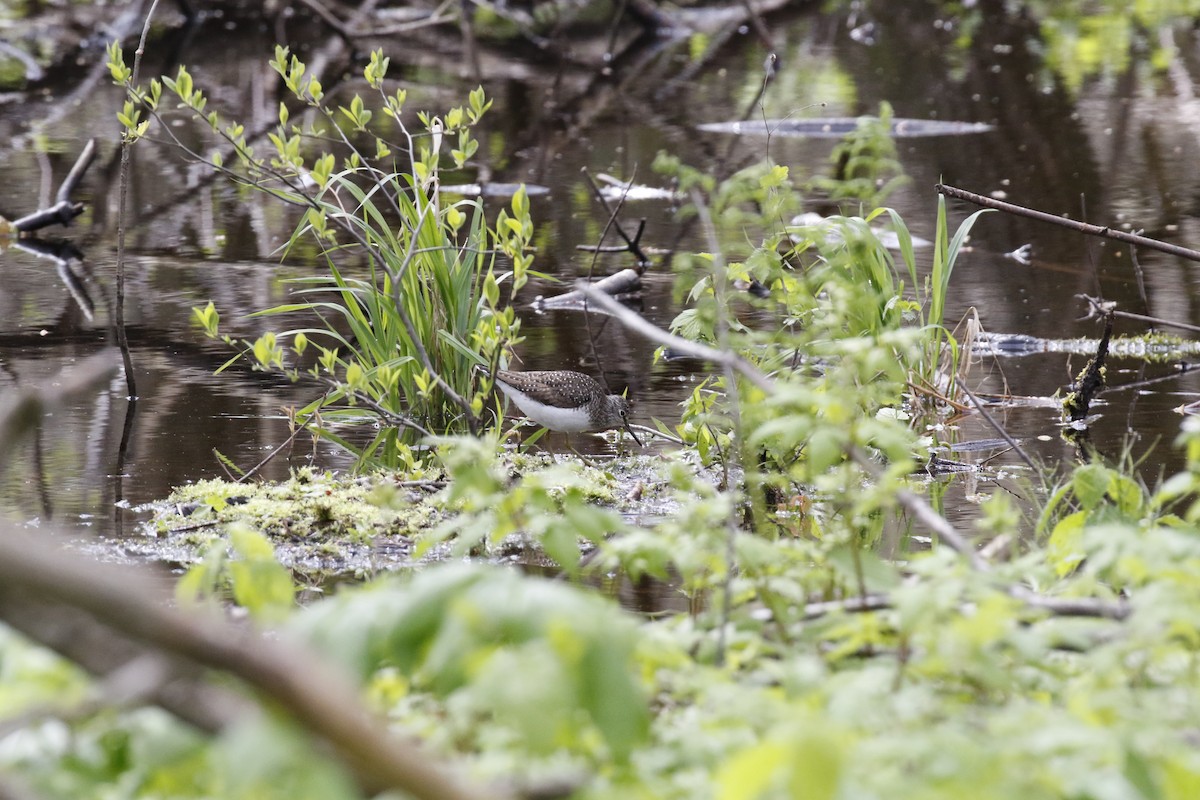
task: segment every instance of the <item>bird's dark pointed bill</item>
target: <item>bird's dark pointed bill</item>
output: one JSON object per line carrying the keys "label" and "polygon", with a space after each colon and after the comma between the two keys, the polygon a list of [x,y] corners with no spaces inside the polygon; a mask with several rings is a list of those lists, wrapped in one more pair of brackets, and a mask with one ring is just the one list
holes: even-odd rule
{"label": "bird's dark pointed bill", "polygon": [[644,447],[643,443],[639,440],[636,434],[630,425],[627,419],[623,421],[625,429],[629,432],[631,436],[634,440],[640,447]]}

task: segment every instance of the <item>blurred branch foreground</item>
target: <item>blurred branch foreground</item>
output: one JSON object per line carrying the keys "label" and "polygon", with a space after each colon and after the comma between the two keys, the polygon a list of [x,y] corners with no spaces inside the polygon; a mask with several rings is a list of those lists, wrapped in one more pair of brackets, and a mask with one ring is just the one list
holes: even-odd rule
{"label": "blurred branch foreground", "polygon": [[[267,704],[286,713],[296,725],[340,761],[366,794],[396,788],[419,798],[461,799],[499,795],[471,790],[412,742],[400,740],[365,708],[350,680],[304,646],[276,637],[268,638],[250,625],[234,624],[208,612],[176,609],[165,582],[154,581],[140,569],[100,564],[51,544],[68,538],[43,526],[34,531],[0,521],[0,621],[77,664],[99,680],[106,704],[120,706],[155,704],[205,733],[216,734]],[[48,410],[105,382],[116,371],[117,354],[109,349],[40,387],[27,389],[0,402],[0,441],[8,448]],[[39,715],[27,711],[22,717],[0,722],[0,737]],[[219,673],[237,678],[250,692],[233,691]]]}

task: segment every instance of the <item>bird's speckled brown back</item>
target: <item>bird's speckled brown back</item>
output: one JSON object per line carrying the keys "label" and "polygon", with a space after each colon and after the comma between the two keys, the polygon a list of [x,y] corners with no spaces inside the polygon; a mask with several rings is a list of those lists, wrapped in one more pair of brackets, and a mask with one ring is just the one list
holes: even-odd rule
{"label": "bird's speckled brown back", "polygon": [[526,394],[531,398],[545,405],[563,408],[573,408],[588,405],[598,397],[602,398],[608,396],[602,386],[592,378],[581,373],[569,371],[539,371],[534,375],[504,370],[498,370],[495,377]]}

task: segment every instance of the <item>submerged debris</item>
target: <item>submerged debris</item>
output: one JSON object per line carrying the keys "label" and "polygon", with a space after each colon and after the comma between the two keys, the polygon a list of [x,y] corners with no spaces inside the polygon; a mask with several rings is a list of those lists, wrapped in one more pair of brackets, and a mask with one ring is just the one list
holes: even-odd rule
{"label": "submerged debris", "polygon": [[1092,400],[1105,388],[1106,362],[1113,325],[1113,318],[1110,312],[1106,317],[1104,333],[1096,348],[1095,354],[1078,376],[1063,401],[1063,409],[1070,423],[1079,423],[1087,419]]}
{"label": "submerged debris", "polygon": [[[791,221],[791,226],[806,228],[820,228],[827,244],[834,245],[841,244],[845,238],[840,225],[836,219],[824,217],[814,212],[807,212],[796,216]],[[901,250],[901,244],[900,236],[894,231],[877,226],[870,226],[869,230],[879,241],[886,248],[890,250]],[[931,246],[932,242],[917,236],[910,236],[909,242],[914,249],[919,249]],[[793,234],[792,239],[797,242],[800,238]]]}
{"label": "submerged debris", "polygon": [[[819,138],[840,138],[857,129],[860,118],[852,117],[827,118],[754,120],[707,123],[696,126],[702,131],[719,133],[746,134]],[[988,132],[994,127],[987,123],[893,118],[888,129],[889,134],[898,138],[974,134]]]}
{"label": "submerged debris", "polygon": [[528,196],[544,196],[550,193],[549,187],[535,184],[501,183],[481,183],[445,185],[440,188],[443,193],[460,195],[466,197],[494,197],[507,198],[513,196],[523,189]]}
{"label": "submerged debris", "polygon": [[[633,299],[641,289],[641,273],[634,269],[628,268],[593,283],[592,288],[606,293],[620,300]],[[529,305],[539,314],[549,310],[587,310],[602,314],[607,313],[593,304],[589,306],[582,292],[573,290],[563,294],[547,298],[539,294]]]}
{"label": "submerged debris", "polygon": [[674,201],[682,198],[683,194],[675,189],[656,187],[624,181],[604,173],[600,173],[596,176],[598,181],[607,185],[600,188],[600,192],[605,199],[612,201],[643,201],[647,200],[664,201]]}
{"label": "submerged debris", "polygon": [[[1015,357],[1046,353],[1089,355],[1096,352],[1101,340],[1093,338],[1047,339],[1021,334],[1010,334],[981,332],[972,340],[972,356],[1002,356]],[[1151,333],[1138,336],[1119,336],[1110,338],[1107,352],[1114,357],[1131,358],[1160,363],[1166,363],[1200,355],[1200,342],[1181,338],[1163,333]]]}

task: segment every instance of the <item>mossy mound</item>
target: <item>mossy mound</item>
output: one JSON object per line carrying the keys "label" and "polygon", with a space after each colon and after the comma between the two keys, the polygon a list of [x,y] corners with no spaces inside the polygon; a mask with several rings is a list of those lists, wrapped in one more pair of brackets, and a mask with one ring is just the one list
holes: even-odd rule
{"label": "mossy mound", "polygon": [[[213,543],[224,538],[228,524],[246,524],[269,538],[280,562],[296,573],[319,583],[338,576],[354,578],[382,570],[404,568],[423,561],[442,559],[452,552],[452,542],[442,543],[414,555],[423,534],[432,532],[459,511],[445,490],[444,474],[434,468],[421,474],[379,473],[363,476],[301,468],[286,481],[238,483],[213,479],[177,487],[168,497],[152,506],[154,514],[144,527],[145,538],[122,540],[125,555],[190,565],[201,559]],[[534,474],[551,481],[565,469],[574,476],[590,501],[630,513],[629,486],[642,483],[652,469],[641,459],[603,469],[566,459],[508,452],[495,463],[497,477],[514,485]],[[510,557],[516,544],[527,547],[523,541],[503,543],[484,557]]]}

